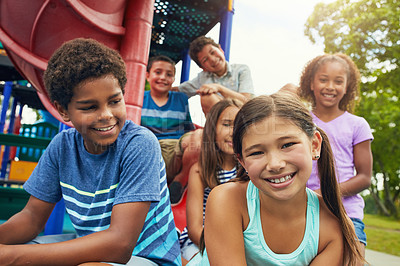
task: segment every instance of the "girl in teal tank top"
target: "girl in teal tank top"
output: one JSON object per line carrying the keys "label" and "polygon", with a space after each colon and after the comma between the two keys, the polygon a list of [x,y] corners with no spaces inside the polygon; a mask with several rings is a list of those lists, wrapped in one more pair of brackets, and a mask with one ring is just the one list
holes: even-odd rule
{"label": "girl in teal tank top", "polygon": [[[270,96],[260,96],[247,102],[236,115],[233,134],[234,151],[243,167],[238,171],[238,181],[221,185],[212,190],[207,203],[204,228],[205,251],[192,259],[187,265],[355,265],[363,261],[352,224],[346,214],[342,204],[335,175],[332,153],[327,137],[323,131],[315,127],[309,112],[295,96],[278,92]],[[321,184],[321,196],[306,188],[306,183],[311,173],[312,160],[318,161]]]}

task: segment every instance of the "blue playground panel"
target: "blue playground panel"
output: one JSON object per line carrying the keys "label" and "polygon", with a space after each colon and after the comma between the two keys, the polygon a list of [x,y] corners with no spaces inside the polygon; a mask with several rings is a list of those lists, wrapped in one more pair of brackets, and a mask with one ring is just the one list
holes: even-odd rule
{"label": "blue playground panel", "polygon": [[[65,234],[75,233],[76,232],[73,226],[68,214],[66,213],[65,212],[64,217],[63,228],[62,233]],[[0,224],[1,224],[7,221],[5,220],[0,220]],[[43,233],[40,234],[44,234],[44,231]]]}

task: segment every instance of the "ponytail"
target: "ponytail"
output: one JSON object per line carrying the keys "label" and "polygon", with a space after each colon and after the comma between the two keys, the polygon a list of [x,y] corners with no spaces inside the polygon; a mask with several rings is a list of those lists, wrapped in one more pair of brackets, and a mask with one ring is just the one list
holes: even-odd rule
{"label": "ponytail", "polygon": [[321,187],[321,192],[324,202],[332,213],[338,218],[344,238],[344,257],[348,263],[348,265],[355,265],[360,261],[366,262],[365,261],[358,247],[358,240],[353,226],[351,221],[348,217],[342,203],[339,187],[336,177],[334,158],[328,138],[325,132],[319,128],[316,129],[321,133],[322,141],[320,158],[318,161],[318,169]]}
{"label": "ponytail", "polygon": [[[344,257],[348,265],[354,265],[364,260],[358,245],[358,240],[353,226],[351,221],[348,217],[343,206],[335,171],[334,159],[327,135],[320,129],[315,127],[310,111],[303,105],[299,98],[292,95],[281,93],[276,93],[268,96],[266,95],[259,96],[247,102],[240,110],[236,116],[234,123],[234,127],[232,139],[234,151],[238,158],[242,158],[242,141],[248,127],[271,116],[276,116],[291,121],[303,131],[312,140],[316,129],[321,133],[322,140],[321,153],[318,162],[318,168],[322,195],[324,202],[332,213],[336,216],[339,221],[343,235],[344,243]],[[250,179],[244,169],[239,169],[236,180],[245,181]]]}

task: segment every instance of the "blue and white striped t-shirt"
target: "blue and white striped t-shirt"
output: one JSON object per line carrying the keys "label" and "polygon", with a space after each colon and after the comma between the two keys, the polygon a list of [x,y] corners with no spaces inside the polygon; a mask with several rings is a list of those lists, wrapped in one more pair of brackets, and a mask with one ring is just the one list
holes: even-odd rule
{"label": "blue and white striped t-shirt", "polygon": [[[217,177],[219,180],[220,184],[223,184],[236,177],[237,171],[236,167],[231,170],[227,171],[228,170],[219,170],[217,173]],[[189,239],[188,234],[187,227],[185,227],[181,234],[180,238],[179,239],[181,247],[185,244],[186,245],[190,244],[188,243],[184,243],[188,241],[193,242]],[[206,205],[211,189],[208,187],[204,189],[203,206],[203,221],[204,223]]]}
{"label": "blue and white striped t-shirt", "polygon": [[104,153],[97,155],[88,153],[85,149],[82,137],[78,131],[71,129],[59,133],[52,141],[45,151],[31,176],[24,186],[26,191],[37,198],[47,202],[56,202],[64,198],[66,209],[77,232],[80,237],[109,228],[112,209],[114,205],[131,202],[150,201],[151,205],[137,243],[133,251],[133,255],[141,256],[163,265],[181,265],[180,251],[167,188],[165,169],[158,141],[148,130],[127,120],[116,141]]}
{"label": "blue and white striped t-shirt", "polygon": [[194,129],[195,129],[191,119],[188,103],[188,98],[184,93],[171,91],[167,102],[166,104],[160,107],[154,102],[150,94],[150,91],[145,91],[144,96],[143,105],[141,113],[141,125],[146,127],[154,133],[158,139],[178,139],[185,133]]}

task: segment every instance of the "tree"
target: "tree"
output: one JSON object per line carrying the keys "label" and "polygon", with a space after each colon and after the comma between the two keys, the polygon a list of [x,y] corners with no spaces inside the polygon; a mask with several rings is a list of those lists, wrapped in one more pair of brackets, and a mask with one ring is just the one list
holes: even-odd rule
{"label": "tree", "polygon": [[[361,101],[355,113],[365,118],[369,123],[373,131],[374,137],[372,144],[372,149],[374,161],[373,166],[373,185],[369,188],[381,213],[398,217],[399,210],[400,176],[400,107],[399,99],[400,93],[400,26],[399,22],[400,14],[400,0],[362,0],[356,1],[342,0],[327,4],[321,3],[316,5],[312,14],[308,19],[305,25],[305,35],[309,37],[312,42],[323,42],[327,53],[341,52],[350,56],[359,68],[362,76],[361,93]],[[378,192],[377,185],[378,177],[383,177],[383,190]]]}

